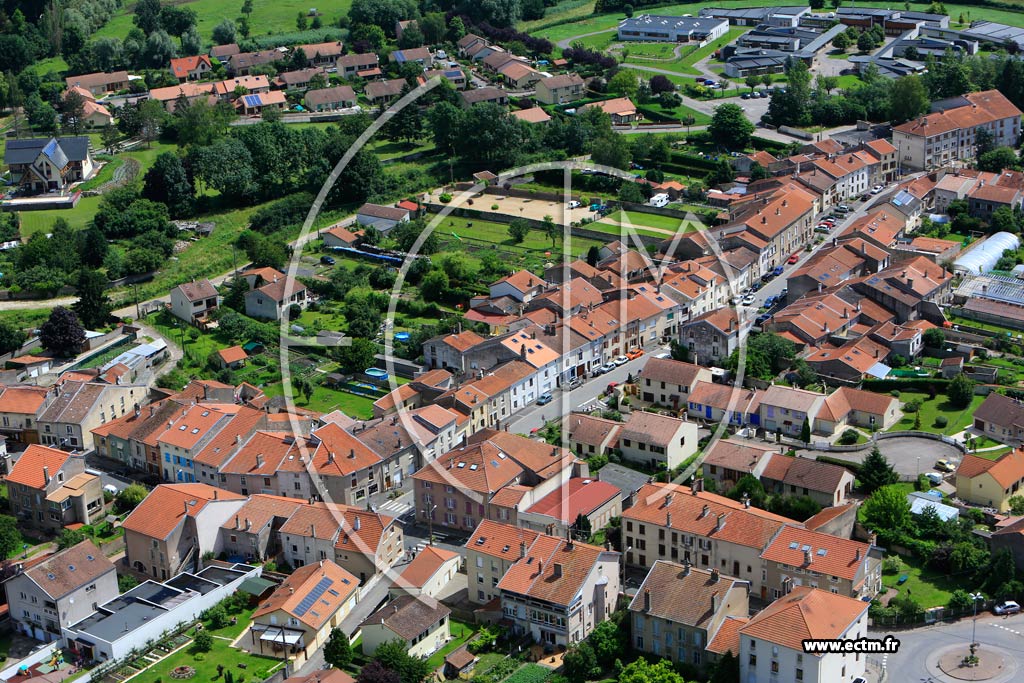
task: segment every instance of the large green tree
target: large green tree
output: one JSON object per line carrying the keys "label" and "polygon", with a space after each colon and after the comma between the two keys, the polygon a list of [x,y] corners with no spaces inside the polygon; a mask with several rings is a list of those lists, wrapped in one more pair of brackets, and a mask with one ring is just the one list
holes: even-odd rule
{"label": "large green tree", "polygon": [[912,521],[909,504],[904,489],[897,485],[891,484],[882,487],[873,492],[864,505],[863,516],[865,524],[872,530],[884,530],[895,533],[905,530],[911,525]]}
{"label": "large green tree", "polygon": [[110,314],[113,309],[111,301],[107,295],[106,290],[108,280],[99,271],[86,268],[82,268],[79,273],[75,289],[79,299],[71,306],[85,328],[96,329],[104,327],[110,319]]}
{"label": "large green tree", "polygon": [[0,515],[0,561],[4,560],[9,558],[22,548],[22,537],[19,528],[18,522],[14,517],[7,515]]}
{"label": "large green tree", "polygon": [[394,639],[379,646],[373,656],[373,660],[378,662],[386,668],[398,673],[401,683],[421,683],[430,673],[430,668],[426,660],[408,654],[406,642]]}
{"label": "large green tree", "polygon": [[194,210],[195,195],[193,186],[180,157],[172,152],[165,152],[158,155],[153,165],[145,175],[143,184],[142,197],[166,205],[170,216],[177,218],[191,215]]}
{"label": "large green tree", "polygon": [[931,101],[925,83],[919,75],[909,75],[895,80],[891,86],[891,117],[894,124],[902,123],[915,118],[929,111]]}
{"label": "large green tree", "polygon": [[352,650],[350,641],[347,635],[338,628],[333,628],[330,633],[330,637],[324,646],[323,655],[326,662],[336,669],[344,669],[348,667],[352,660]]}
{"label": "large green tree", "polygon": [[872,494],[883,486],[894,484],[899,481],[899,476],[891,465],[876,445],[871,450],[860,466],[858,473],[858,477],[863,491],[868,494]]}
{"label": "large green tree", "polygon": [[61,357],[73,357],[79,352],[86,339],[85,331],[76,314],[71,310],[58,306],[53,309],[48,319],[40,328],[40,341],[43,348]]}
{"label": "large green tree", "polygon": [[952,407],[959,409],[967,408],[972,402],[974,395],[975,381],[970,378],[965,374],[961,372],[955,376],[948,386],[947,391],[947,396]]}
{"label": "large green tree", "polygon": [[743,110],[739,105],[731,103],[716,106],[708,131],[713,141],[729,150],[742,150],[747,147],[755,129],[754,125],[746,116]]}

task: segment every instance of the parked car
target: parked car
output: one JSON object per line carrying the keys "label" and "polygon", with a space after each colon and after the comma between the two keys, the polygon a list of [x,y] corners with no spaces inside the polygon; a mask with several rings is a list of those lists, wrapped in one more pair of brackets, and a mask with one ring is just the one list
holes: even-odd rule
{"label": "parked car", "polygon": [[953,472],[955,468],[947,459],[941,459],[936,461],[934,467],[938,470],[942,472]]}
{"label": "parked car", "polygon": [[834,209],[836,213],[844,214],[848,213],[852,210],[847,204],[841,204]]}
{"label": "parked car", "polygon": [[626,356],[631,360],[637,359],[638,358],[645,354],[644,353],[643,349],[637,348],[635,347],[627,352]]}
{"label": "parked car", "polygon": [[884,186],[880,185],[876,185],[871,189],[870,194],[875,195],[880,193],[884,188]]}
{"label": "parked car", "polygon": [[324,265],[335,265],[335,259],[328,255],[323,255],[320,259],[320,263]]}
{"label": "parked car", "polygon": [[616,363],[612,362],[608,362],[601,366],[601,372],[605,373],[609,372],[617,367]]}
{"label": "parked car", "polygon": [[781,275],[784,271],[784,269],[781,265],[775,267],[772,272],[772,277]]}
{"label": "parked car", "polygon": [[787,297],[788,293],[788,288],[783,288],[782,290],[777,297],[777,300],[781,302],[782,301]]}
{"label": "parked car", "polygon": [[998,604],[993,607],[993,612],[998,615],[1018,614],[1021,610],[1020,606],[1016,601],[1008,600]]}
{"label": "parked car", "polygon": [[795,253],[791,255],[787,261],[788,264],[796,264],[799,259],[799,253]]}
{"label": "parked car", "polygon": [[762,325],[769,320],[773,316],[769,313],[763,313],[758,316],[755,320],[755,325]]}
{"label": "parked car", "polygon": [[614,359],[614,365],[618,366],[623,365],[630,360],[626,355],[620,355]]}
{"label": "parked car", "polygon": [[821,224],[814,227],[814,232],[821,233],[828,233],[831,231],[831,227],[827,225]]}
{"label": "parked car", "polygon": [[568,208],[571,209],[579,208],[582,204],[578,201],[574,200],[568,203]]}
{"label": "parked car", "polygon": [[747,100],[751,99],[751,94],[749,93],[744,93],[741,95],[741,99]]}
{"label": "parked car", "polygon": [[754,282],[751,288],[751,291],[754,292],[758,291],[762,286],[762,282]]}
{"label": "parked car", "polygon": [[750,305],[754,302],[755,298],[754,294],[747,294],[740,302],[744,305]]}
{"label": "parked car", "polygon": [[578,377],[574,377],[569,383],[569,389],[570,391],[580,387],[584,383],[582,379]]}
{"label": "parked car", "polygon": [[930,483],[937,486],[943,483],[943,475],[938,472],[928,472],[925,476]]}
{"label": "parked car", "polygon": [[537,402],[536,400],[537,405],[545,405],[551,402],[553,398],[551,392],[545,392],[538,397]]}

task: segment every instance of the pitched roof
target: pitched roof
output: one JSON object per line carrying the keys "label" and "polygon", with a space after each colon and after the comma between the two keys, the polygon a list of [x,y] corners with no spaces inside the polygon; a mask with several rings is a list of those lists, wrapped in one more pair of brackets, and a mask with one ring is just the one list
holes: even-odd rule
{"label": "pitched roof", "polygon": [[0,387],[0,413],[35,415],[43,404],[48,393],[45,387],[23,385]]}
{"label": "pitched roof", "polygon": [[636,113],[636,105],[628,98],[624,97],[590,103],[582,106],[578,109],[581,111],[592,108],[597,108],[607,114],[612,115],[626,116]]}
{"label": "pitched roof", "polygon": [[809,414],[816,403],[825,396],[816,392],[780,385],[772,385],[766,389],[762,395],[761,404]]}
{"label": "pitched roof", "polygon": [[536,531],[485,519],[481,521],[465,544],[466,548],[491,557],[513,560],[519,558],[523,543],[528,547],[541,535]]}
{"label": "pitched roof", "polygon": [[758,411],[763,392],[759,390],[739,388],[729,385],[705,381],[698,381],[689,395],[688,402],[700,406],[709,406],[722,410],[730,410],[737,413],[754,413]]}
{"label": "pitched roof", "polygon": [[1013,427],[1024,428],[1024,403],[1016,399],[991,391],[974,413],[974,417],[982,421],[1006,427]]}
{"label": "pitched roof", "polygon": [[710,448],[706,449],[703,465],[722,467],[739,472],[752,473],[763,459],[774,451],[774,448],[747,443],[721,439],[712,444]]}
{"label": "pitched roof", "polygon": [[125,71],[116,71],[114,72],[99,72],[66,77],[65,80],[68,87],[77,85],[86,88],[91,89],[94,87],[125,82],[129,81],[129,74]]}
{"label": "pitched roof", "polygon": [[[863,412],[873,415],[883,415],[891,408],[893,403],[899,401],[892,396],[848,387],[841,387],[826,398],[825,405],[829,406],[834,416],[840,418],[846,415],[851,410]],[[847,407],[846,412],[842,412],[842,407]]]}
{"label": "pitched roof", "polygon": [[221,525],[221,529],[232,530],[252,530],[252,533],[257,533],[272,523],[276,519],[287,520],[300,508],[307,505],[302,499],[285,497],[263,494],[253,494],[237,511],[234,516]]}
{"label": "pitched roof", "polygon": [[176,289],[180,291],[188,301],[193,302],[204,299],[215,298],[218,296],[216,289],[208,279],[204,279],[197,281],[189,282],[178,285]]}
{"label": "pitched roof", "polygon": [[205,55],[190,56],[177,58],[170,60],[170,67],[174,76],[178,78],[184,78],[188,77],[190,71],[196,70],[200,64],[205,64],[208,68],[212,68],[209,56]]}
{"label": "pitched roof", "polygon": [[646,485],[637,493],[634,505],[623,512],[623,518],[667,527],[692,534],[762,550],[784,524],[793,521],[756,508],[747,508],[740,502],[705,492],[694,494],[689,487],[655,483]]}
{"label": "pitched roof", "polygon": [[359,579],[329,559],[298,568],[281,583],[278,587],[253,613],[253,620],[280,610],[297,619],[312,629],[317,630],[332,618],[337,611],[359,590]]}
{"label": "pitched roof", "polygon": [[[775,562],[849,580],[855,579],[862,565],[866,563],[868,558],[869,544],[792,526],[785,526],[761,555],[761,559],[771,562]],[[807,553],[810,553],[810,563],[807,562]]]}
{"label": "pitched roof", "polygon": [[728,616],[721,624],[718,630],[705,648],[708,651],[716,654],[723,655],[727,652],[731,652],[738,657],[740,650],[740,631],[750,620],[745,617]]}
{"label": "pitched roof", "polygon": [[456,485],[460,488],[489,496],[520,477],[523,473],[523,469],[503,451],[490,441],[458,447],[430,462],[412,476],[417,480]]}
{"label": "pitched roof", "polygon": [[1004,454],[995,460],[990,460],[971,454],[965,454],[956,471],[957,477],[963,476],[969,478],[974,478],[986,472],[1004,489],[1009,488],[1024,478],[1024,450],[1016,449]]}
{"label": "pitched roof", "polygon": [[695,364],[674,360],[670,358],[650,358],[638,375],[640,379],[649,379],[653,382],[663,382],[667,384],[690,387],[695,382],[703,367]]}
{"label": "pitched roof", "polygon": [[110,571],[115,571],[115,567],[91,540],[85,540],[75,545],[55,554],[35,566],[25,570],[25,574],[49,596],[56,600],[81,587],[86,586]]}
{"label": "pitched roof", "polygon": [[610,483],[585,478],[571,478],[565,484],[542,498],[526,511],[531,513],[548,516],[567,524],[573,524],[580,514],[587,516],[616,497],[621,497],[621,491]]}
{"label": "pitched roof", "polygon": [[248,356],[242,347],[237,345],[218,351],[218,354],[222,361],[226,363],[232,363],[241,361],[246,359]]}
{"label": "pitched roof", "polygon": [[623,423],[598,417],[583,413],[574,413],[568,417],[569,437],[572,441],[587,445],[600,446],[607,440],[610,447],[617,442],[617,434]]}
{"label": "pitched roof", "polygon": [[386,206],[370,203],[366,203],[359,208],[357,212],[359,215],[363,215],[390,220],[400,221],[408,217],[409,211],[405,209],[401,209],[396,207]]}
{"label": "pitched roof", "polygon": [[272,299],[273,301],[280,302],[299,293],[303,292],[307,289],[305,285],[299,281],[289,276],[285,275],[256,288],[256,290]]}
{"label": "pitched roof", "polygon": [[599,547],[544,535],[539,535],[527,550],[525,557],[516,560],[497,584],[498,589],[559,605],[569,605],[579,593],[596,564],[606,552],[609,558],[618,558],[618,554]]}
{"label": "pitched roof", "polygon": [[50,477],[56,477],[58,472],[71,457],[70,453],[37,444],[31,444],[16,462],[10,473],[6,476],[6,481],[18,484],[32,489],[42,489],[46,484],[43,467],[47,468]]}
{"label": "pitched roof", "polygon": [[533,289],[544,286],[544,280],[527,270],[521,269],[491,284],[491,287],[504,283],[509,285],[521,293],[526,293]]}
{"label": "pitched roof", "polygon": [[717,613],[736,606],[726,602],[733,587],[739,589],[732,597],[746,607],[746,597],[749,586],[748,582],[707,570],[690,567],[663,560],[656,560],[629,605],[629,611],[643,613],[652,617],[664,619],[676,624],[706,629]]}
{"label": "pitched roof", "polygon": [[470,436],[467,443],[474,444],[486,441],[493,444],[521,467],[533,473],[542,479],[547,479],[555,474],[566,470],[576,459],[569,450],[534,439],[502,430],[482,429]]}
{"label": "pitched roof", "polygon": [[824,508],[820,512],[804,521],[804,527],[811,530],[817,530],[857,505],[854,503],[848,503],[843,505]]}
{"label": "pitched roof", "polygon": [[372,625],[382,625],[405,640],[411,640],[451,613],[450,609],[439,602],[425,595],[402,595],[388,602],[362,622],[360,629]]}
{"label": "pitched roof", "polygon": [[742,636],[753,637],[777,644],[803,653],[802,641],[809,639],[835,640],[844,634],[868,610],[869,604],[853,598],[805,586],[798,586],[790,593],[778,599],[756,615],[739,630]]}
{"label": "pitched roof", "polygon": [[412,561],[403,570],[394,582],[393,587],[398,588],[422,588],[447,562],[460,557],[459,553],[429,545],[420,550]]}
{"label": "pitched roof", "polygon": [[407,84],[405,79],[394,79],[382,81],[376,81],[369,83],[365,86],[365,93],[370,100],[384,97],[391,97],[399,95]]}
{"label": "pitched roof", "polygon": [[532,107],[530,108],[518,110],[511,112],[512,116],[522,121],[529,123],[543,123],[551,120],[551,116],[543,109],[539,107]]}
{"label": "pitched roof", "polygon": [[620,444],[628,440],[663,446],[669,445],[685,422],[684,420],[658,413],[636,410],[631,412],[620,432],[619,437]]}
{"label": "pitched roof", "polygon": [[235,493],[200,483],[184,483],[182,484],[162,484],[153,489],[150,493],[129,515],[123,522],[123,529],[154,539],[166,539],[174,529],[178,527],[186,515],[195,516],[210,502],[216,500],[243,500],[245,497]]}
{"label": "pitched roof", "polygon": [[313,436],[320,441],[316,448],[311,463],[314,469],[323,476],[346,476],[381,462],[381,457],[368,446],[337,424],[329,423],[313,432]]}
{"label": "pitched roof", "polygon": [[1021,116],[1021,111],[996,89],[963,95],[967,103],[962,106],[935,113],[909,121],[893,128],[894,131],[921,136],[933,136],[961,128],[970,128],[1003,119]]}

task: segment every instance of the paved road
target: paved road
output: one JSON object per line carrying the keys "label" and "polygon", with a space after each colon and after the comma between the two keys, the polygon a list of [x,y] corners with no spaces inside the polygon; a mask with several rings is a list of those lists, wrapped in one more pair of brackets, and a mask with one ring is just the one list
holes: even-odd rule
{"label": "paved road", "polygon": [[[920,682],[951,683],[956,680],[939,673],[929,664],[935,653],[949,646],[961,644],[965,646],[971,641],[973,624],[971,618],[950,624],[942,624],[905,631],[891,633],[900,640],[900,651],[885,658],[888,680],[894,683],[916,683]],[[989,679],[990,683],[1002,683],[1019,678],[1017,669],[1024,660],[1024,615],[1001,617],[985,613],[978,616],[977,625],[977,641],[984,646],[999,648],[1011,663],[1004,675]],[[869,637],[877,638],[885,636],[888,631],[869,631]],[[1017,667],[1012,666],[1012,661],[1017,661]]]}
{"label": "paved road", "polygon": [[550,421],[584,407],[596,407],[599,394],[604,392],[608,384],[612,382],[624,383],[630,374],[636,376],[644,366],[651,354],[667,353],[667,347],[654,345],[647,349],[643,356],[616,368],[610,372],[588,379],[582,386],[570,391],[558,391],[554,393],[554,401],[544,406],[532,405],[517,413],[515,417],[508,425],[509,432],[524,434],[529,434],[535,429],[542,427],[545,421]]}

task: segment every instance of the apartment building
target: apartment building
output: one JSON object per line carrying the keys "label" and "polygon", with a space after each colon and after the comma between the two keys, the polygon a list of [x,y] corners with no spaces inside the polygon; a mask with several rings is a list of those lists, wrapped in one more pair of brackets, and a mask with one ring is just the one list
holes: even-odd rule
{"label": "apartment building", "polygon": [[54,448],[33,444],[21,455],[6,477],[11,512],[20,523],[56,535],[68,524],[91,524],[101,519],[105,511],[100,477],[87,473],[84,456],[71,454]]}
{"label": "apartment building", "polygon": [[734,308],[725,307],[704,314],[680,325],[679,340],[689,351],[691,356],[698,365],[707,367],[723,365],[728,357],[738,348],[741,336],[741,323]]}
{"label": "apartment building", "polygon": [[857,599],[872,600],[881,589],[881,550],[869,544],[793,526],[785,526],[762,553],[767,573],[767,582],[772,600],[778,599],[797,586],[806,586]]}
{"label": "apartment building", "polygon": [[893,144],[897,147],[900,166],[912,170],[931,169],[974,158],[976,150],[976,138],[979,130],[987,130],[991,135],[994,146],[1016,146],[1021,130],[1021,111],[997,90],[970,93],[933,104],[933,112],[893,128]]}
{"label": "apartment building", "polygon": [[110,420],[126,415],[148,398],[148,386],[129,384],[124,385],[107,383],[69,380],[52,386],[43,405],[39,410],[36,421],[40,437],[40,443],[57,448],[84,451],[94,447],[94,438],[91,430]]}
{"label": "apartment building", "polygon": [[541,534],[537,531],[489,520],[482,520],[466,543],[466,571],[468,579],[468,598],[471,603],[482,606],[499,597],[498,583],[507,572],[513,563],[525,557],[527,550]]}
{"label": "apartment building", "polygon": [[677,467],[697,450],[698,430],[696,423],[658,413],[635,410],[630,413],[618,436],[618,448],[625,460],[641,463],[650,468],[663,468],[671,470]]}

